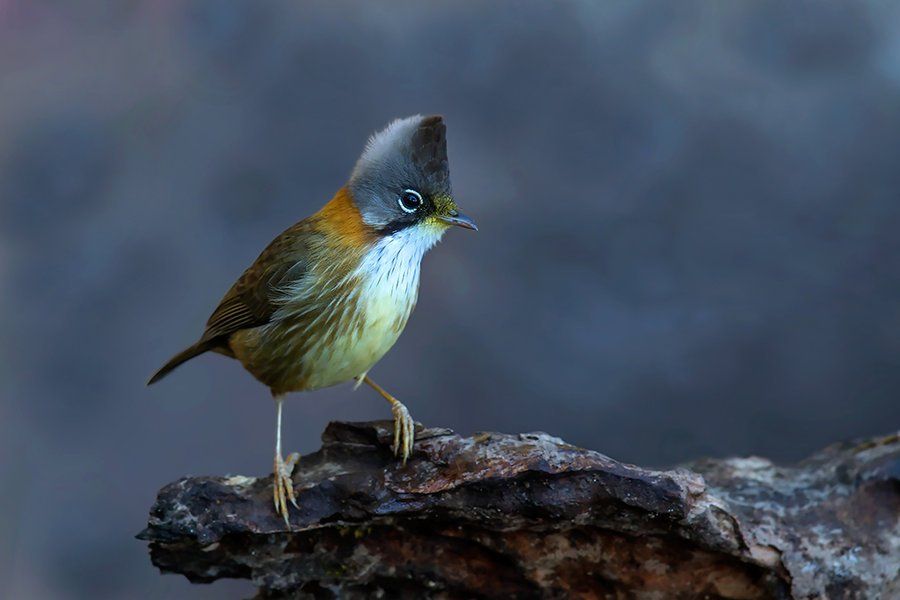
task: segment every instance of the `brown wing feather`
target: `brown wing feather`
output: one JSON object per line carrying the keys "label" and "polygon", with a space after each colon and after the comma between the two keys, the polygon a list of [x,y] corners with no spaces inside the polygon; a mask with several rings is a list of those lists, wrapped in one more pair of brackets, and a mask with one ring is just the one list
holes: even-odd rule
{"label": "brown wing feather", "polygon": [[150,378],[148,385],[157,382],[181,364],[207,351],[214,351],[233,356],[228,343],[230,336],[239,330],[259,326],[268,323],[277,307],[273,299],[276,295],[275,288],[297,282],[307,272],[312,239],[315,235],[311,218],[298,223],[275,238],[238,280],[226,294],[209,319],[203,336],[194,344],[173,357]]}
{"label": "brown wing feather", "polygon": [[310,225],[308,221],[302,221],[275,238],[225,295],[207,322],[206,329],[200,341],[204,342],[221,339],[225,346],[229,336],[239,330],[263,325],[269,322],[278,305],[274,300],[277,288],[298,282],[307,271],[309,258]]}

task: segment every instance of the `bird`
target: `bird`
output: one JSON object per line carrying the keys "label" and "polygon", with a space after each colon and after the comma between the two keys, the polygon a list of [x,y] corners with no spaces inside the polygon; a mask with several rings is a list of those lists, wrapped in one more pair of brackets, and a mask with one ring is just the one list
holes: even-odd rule
{"label": "bird", "polygon": [[405,465],[415,442],[415,424],[406,406],[372,380],[367,373],[398,340],[417,302],[422,257],[454,226],[477,231],[475,222],[460,211],[451,192],[444,117],[416,115],[395,120],[369,138],[347,181],[320,210],[278,234],[229,289],[210,316],[199,339],[165,363],[148,381],[148,385],[158,382],[179,365],[209,351],[235,359],[270,391],[275,403],[276,426],[273,471],[273,500],[275,511],[290,529],[287,502],[299,509],[291,477],[300,454],[282,457],[281,430],[283,400],[288,393],[312,391],[355,380],[354,390],[365,382],[390,404],[393,418],[393,452]]}

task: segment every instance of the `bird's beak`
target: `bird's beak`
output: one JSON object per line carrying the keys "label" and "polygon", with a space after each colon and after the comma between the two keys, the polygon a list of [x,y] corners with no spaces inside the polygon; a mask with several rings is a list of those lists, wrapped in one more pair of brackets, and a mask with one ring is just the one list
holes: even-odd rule
{"label": "bird's beak", "polygon": [[469,217],[456,210],[452,210],[449,214],[439,217],[444,223],[472,230],[477,231],[478,229],[474,221]]}

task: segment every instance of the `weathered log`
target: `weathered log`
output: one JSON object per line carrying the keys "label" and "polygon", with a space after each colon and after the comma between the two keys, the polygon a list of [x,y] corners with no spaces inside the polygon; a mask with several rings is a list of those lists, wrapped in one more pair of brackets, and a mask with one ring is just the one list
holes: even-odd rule
{"label": "weathered log", "polygon": [[225,577],[250,578],[259,589],[259,598],[399,597],[594,598],[900,598],[900,436],[894,435],[859,443],[835,445],[792,467],[779,467],[762,458],[704,460],[666,472],[620,463],[596,452],[577,448],[544,433],[511,435],[488,433],[463,438],[446,429],[419,430],[413,458],[403,467],[390,455],[391,423],[332,423],[325,431],[321,450],[302,459],[294,477],[301,509],[292,509],[290,532],[272,507],[271,477],[187,477],[162,488],[140,539],[149,540],[152,562],[163,571],[180,573],[197,583]]}

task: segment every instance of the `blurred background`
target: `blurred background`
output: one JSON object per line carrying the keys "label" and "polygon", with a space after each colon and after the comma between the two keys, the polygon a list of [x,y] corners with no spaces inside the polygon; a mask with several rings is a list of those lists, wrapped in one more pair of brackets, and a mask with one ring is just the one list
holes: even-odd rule
{"label": "blurred background", "polygon": [[[135,539],[159,487],[185,474],[268,474],[271,464],[275,412],[267,391],[233,361],[212,354],[196,360],[149,390],[143,383],[168,357],[194,340],[222,294],[276,233],[318,209],[345,180],[368,135],[394,118],[421,112],[445,114],[455,195],[482,231],[452,231],[425,260],[418,308],[395,349],[371,372],[424,423],[458,430],[545,431],[629,462],[663,466],[697,457],[756,454],[792,462],[833,441],[891,431],[900,425],[900,10],[896,3],[777,2],[445,3],[242,2],[158,0],[0,3],[0,598],[238,598],[253,594],[246,582],[195,586],[151,568],[145,545]],[[291,399],[286,405],[286,449],[312,452],[327,421],[390,418],[388,407],[373,391],[343,386]]]}

